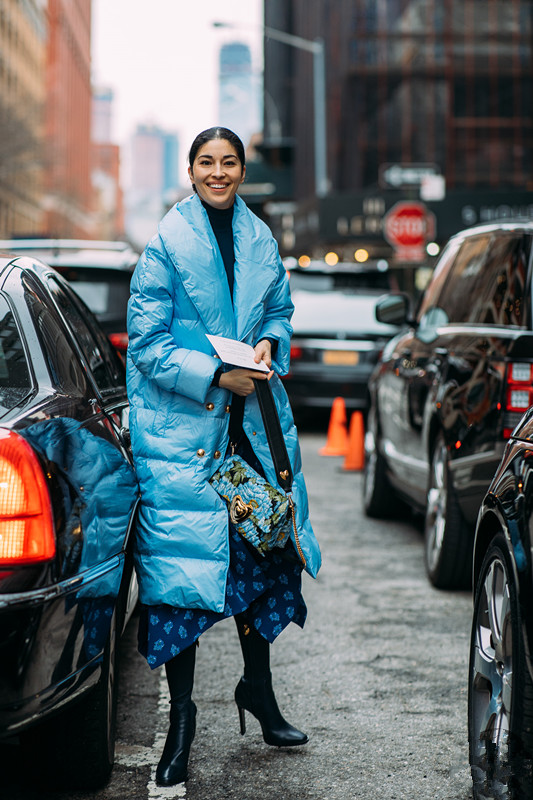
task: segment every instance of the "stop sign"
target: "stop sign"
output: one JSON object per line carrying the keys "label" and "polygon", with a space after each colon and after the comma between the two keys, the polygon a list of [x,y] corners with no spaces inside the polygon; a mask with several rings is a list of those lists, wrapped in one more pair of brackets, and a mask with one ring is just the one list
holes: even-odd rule
{"label": "stop sign", "polygon": [[414,201],[402,201],[395,204],[387,213],[384,218],[384,235],[388,242],[397,248],[404,249],[421,249],[435,234],[435,219],[433,213],[422,203]]}

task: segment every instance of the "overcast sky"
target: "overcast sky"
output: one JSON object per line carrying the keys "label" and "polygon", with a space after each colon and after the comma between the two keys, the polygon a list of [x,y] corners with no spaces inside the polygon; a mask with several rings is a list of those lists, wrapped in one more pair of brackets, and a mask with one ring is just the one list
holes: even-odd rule
{"label": "overcast sky", "polygon": [[[262,24],[262,0],[142,0],[93,0],[92,56],[93,66],[93,83],[113,87],[115,94],[113,137],[117,144],[125,144],[139,121],[154,123],[179,134],[180,144],[180,165],[184,165],[190,143],[198,132],[217,123],[218,93],[218,52],[223,43],[238,40],[248,43],[252,50],[255,72],[261,72]],[[223,21],[239,26],[232,29],[217,29],[212,26],[212,21]]]}

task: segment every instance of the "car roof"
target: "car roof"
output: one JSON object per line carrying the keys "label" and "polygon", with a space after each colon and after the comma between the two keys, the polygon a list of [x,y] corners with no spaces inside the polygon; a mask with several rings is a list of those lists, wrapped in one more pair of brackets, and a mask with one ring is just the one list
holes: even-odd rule
{"label": "car roof", "polygon": [[130,247],[128,243],[96,240],[37,239],[13,239],[9,240],[0,240],[0,253],[9,253],[30,256],[41,259],[50,266],[62,266],[92,268],[104,268],[122,270],[131,270],[138,261],[139,254]]}
{"label": "car roof", "polygon": [[500,232],[512,232],[521,231],[529,233],[533,233],[533,221],[528,219],[520,219],[506,219],[499,222],[495,221],[488,223],[481,223],[462,230],[450,237],[450,239],[463,238],[469,236]]}

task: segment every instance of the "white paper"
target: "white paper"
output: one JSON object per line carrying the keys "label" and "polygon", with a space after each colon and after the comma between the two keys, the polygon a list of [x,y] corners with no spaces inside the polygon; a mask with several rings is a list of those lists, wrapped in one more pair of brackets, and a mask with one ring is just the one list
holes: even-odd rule
{"label": "white paper", "polygon": [[248,344],[232,339],[224,337],[206,334],[206,335],[223,362],[234,366],[267,373],[270,371],[267,365],[262,361],[258,363],[254,360],[255,353],[253,348]]}

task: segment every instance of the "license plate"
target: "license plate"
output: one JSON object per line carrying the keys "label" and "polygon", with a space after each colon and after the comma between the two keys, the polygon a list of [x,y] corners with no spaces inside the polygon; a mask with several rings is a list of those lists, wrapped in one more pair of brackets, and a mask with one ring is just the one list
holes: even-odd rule
{"label": "license plate", "polygon": [[327,350],[323,352],[322,359],[323,363],[330,365],[352,366],[357,365],[359,358],[359,353],[356,351],[334,350]]}

